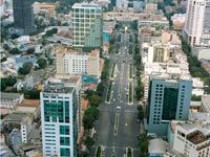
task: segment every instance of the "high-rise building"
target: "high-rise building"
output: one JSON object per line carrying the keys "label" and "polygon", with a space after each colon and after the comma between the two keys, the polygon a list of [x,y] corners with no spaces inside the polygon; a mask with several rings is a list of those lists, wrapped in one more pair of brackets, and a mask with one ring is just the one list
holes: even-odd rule
{"label": "high-rise building", "polygon": [[77,3],[73,5],[72,9],[72,20],[73,40],[73,46],[77,47],[81,47],[94,48],[102,46],[102,34],[103,24],[102,19],[103,21],[102,7],[99,6],[99,5],[92,3],[88,3],[85,2],[81,3]]}
{"label": "high-rise building", "polygon": [[42,140],[43,156],[50,156],[71,157],[75,157],[77,153],[76,140],[77,142],[77,106],[76,89],[69,87],[65,87],[63,82],[56,80],[58,81],[50,81],[45,85],[43,90],[40,94],[41,110],[42,134]]}
{"label": "high-rise building", "polygon": [[171,120],[187,120],[188,118],[189,108],[191,97],[192,85],[192,81],[190,76],[189,75],[183,76],[185,75],[175,76],[166,74],[164,75],[151,75],[150,78],[149,93],[148,100],[147,113],[148,133],[155,134],[159,136],[165,136],[167,135],[167,131],[168,125]]}
{"label": "high-rise building", "polygon": [[184,36],[187,40],[190,45],[210,45],[210,5],[210,1],[208,0],[188,0],[187,4],[186,23],[185,21],[184,32]]}
{"label": "high-rise building", "polygon": [[19,29],[23,34],[29,34],[34,32],[35,30],[34,19],[33,14],[33,10],[32,5],[30,0],[13,0],[13,6],[14,22],[15,28]]}

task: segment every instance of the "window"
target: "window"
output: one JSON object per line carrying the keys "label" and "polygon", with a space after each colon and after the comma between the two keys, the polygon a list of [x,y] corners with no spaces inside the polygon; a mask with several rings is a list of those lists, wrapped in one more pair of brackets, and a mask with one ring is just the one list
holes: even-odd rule
{"label": "window", "polygon": [[60,126],[60,134],[63,135],[69,135],[69,126]]}
{"label": "window", "polygon": [[69,137],[60,137],[60,145],[62,145],[69,146],[70,144],[70,142]]}
{"label": "window", "polygon": [[70,152],[69,148],[60,148],[61,156],[61,157],[65,157],[70,156]]}

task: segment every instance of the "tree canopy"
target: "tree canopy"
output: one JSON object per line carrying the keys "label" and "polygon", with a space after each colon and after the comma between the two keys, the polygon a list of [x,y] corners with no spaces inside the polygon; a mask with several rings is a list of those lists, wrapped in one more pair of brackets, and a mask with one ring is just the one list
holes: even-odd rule
{"label": "tree canopy", "polygon": [[29,74],[33,65],[32,63],[28,62],[26,62],[26,64],[25,62],[21,68],[19,68],[18,73],[22,75],[26,75]]}
{"label": "tree canopy", "polygon": [[13,86],[17,81],[16,77],[10,76],[9,77],[3,78],[1,78],[1,91],[4,91],[5,90],[7,86]]}
{"label": "tree canopy", "polygon": [[45,69],[47,65],[47,63],[46,59],[42,58],[41,58],[39,59],[38,59],[37,63],[41,69]]}
{"label": "tree canopy", "polygon": [[83,120],[84,128],[87,130],[91,129],[93,127],[95,120],[97,120],[99,116],[99,110],[95,107],[92,106],[88,108],[85,112]]}

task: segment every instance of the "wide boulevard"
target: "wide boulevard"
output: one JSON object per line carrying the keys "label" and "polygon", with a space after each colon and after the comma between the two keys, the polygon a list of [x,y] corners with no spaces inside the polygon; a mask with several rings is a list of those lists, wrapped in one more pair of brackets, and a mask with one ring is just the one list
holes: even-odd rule
{"label": "wide boulevard", "polygon": [[[113,66],[115,63],[115,69],[114,73],[112,89],[110,98],[110,102],[105,102],[99,107],[100,113],[99,121],[98,119],[95,124],[96,132],[96,147],[92,148],[95,150],[97,149],[97,146],[102,146],[102,156],[107,157],[122,157],[126,154],[126,150],[129,146],[131,148],[133,153],[133,157],[138,157],[140,152],[139,152],[137,136],[139,135],[140,131],[140,125],[137,118],[137,105],[134,100],[130,103],[128,103],[128,96],[125,95],[129,94],[128,90],[129,80],[129,65],[133,63],[133,55],[128,53],[129,49],[128,45],[129,43],[129,33],[124,32],[117,32],[121,37],[120,47],[117,53],[110,54],[110,61]],[[134,94],[134,87],[132,87],[133,92]],[[132,94],[132,100],[134,99]],[[94,156],[94,154],[91,155]]]}

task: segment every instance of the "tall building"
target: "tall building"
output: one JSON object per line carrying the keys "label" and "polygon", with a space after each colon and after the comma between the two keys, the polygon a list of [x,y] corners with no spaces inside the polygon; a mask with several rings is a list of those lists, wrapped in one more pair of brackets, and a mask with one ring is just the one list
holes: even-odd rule
{"label": "tall building", "polygon": [[210,1],[208,0],[188,0],[187,5],[187,9],[185,26],[184,27],[184,37],[186,38],[190,45],[210,45],[210,5]]}
{"label": "tall building", "polygon": [[40,94],[41,108],[42,133],[42,140],[43,156],[47,156],[74,157],[77,155],[76,147],[77,133],[77,119],[76,115],[77,111],[77,103],[76,92],[74,88],[69,87],[65,87],[63,82],[57,80],[53,82],[49,82],[45,85],[43,90]]}
{"label": "tall building", "polygon": [[34,19],[33,14],[33,10],[32,5],[30,0],[13,0],[13,6],[14,22],[15,28],[19,29],[23,34],[29,34],[34,32],[35,30]]}
{"label": "tall building", "polygon": [[150,79],[149,92],[148,100],[147,113],[148,133],[155,134],[159,136],[165,136],[167,135],[167,131],[168,125],[171,120],[187,120],[188,118],[189,108],[191,97],[192,85],[192,81],[190,76],[189,75],[183,76],[185,75],[175,76],[166,74],[164,75],[151,75]]}
{"label": "tall building", "polygon": [[99,5],[92,3],[88,3],[85,2],[81,3],[77,3],[73,5],[72,10],[72,27],[73,33],[73,46],[80,47],[85,47],[90,48],[101,47],[102,45],[102,40],[103,18],[103,14],[102,7],[98,6]]}

